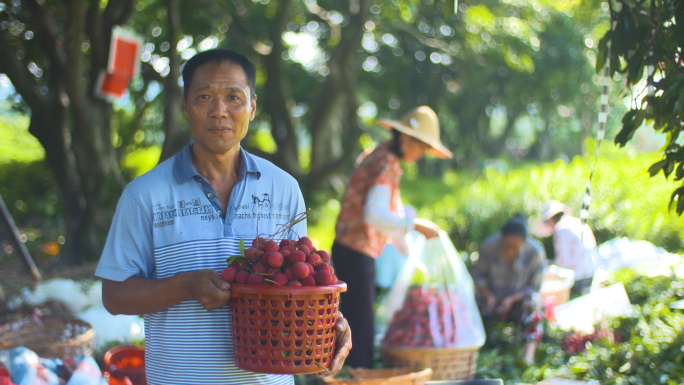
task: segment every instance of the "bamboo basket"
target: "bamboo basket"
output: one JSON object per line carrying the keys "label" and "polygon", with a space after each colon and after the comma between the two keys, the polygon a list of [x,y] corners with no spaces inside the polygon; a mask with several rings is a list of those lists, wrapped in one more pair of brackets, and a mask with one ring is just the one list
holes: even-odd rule
{"label": "bamboo basket", "polygon": [[92,355],[95,350],[95,330],[88,322],[73,318],[63,319],[55,317],[44,317],[41,325],[27,324],[18,330],[6,333],[0,337],[0,346],[5,349],[23,346],[33,351],[40,357],[47,357],[62,358],[83,355]]}
{"label": "bamboo basket", "polygon": [[432,374],[432,370],[428,368],[420,371],[416,371],[411,369],[399,368],[373,369],[367,369],[359,368],[357,369],[345,369],[351,374],[352,378],[348,379],[329,377],[324,377],[319,380],[319,384],[326,385],[423,385],[430,380]]}
{"label": "bamboo basket", "polygon": [[428,368],[432,369],[432,375],[431,380],[468,380],[473,379],[477,366],[477,359],[480,347],[452,348],[382,348],[384,366],[405,368],[413,370],[422,370]]}

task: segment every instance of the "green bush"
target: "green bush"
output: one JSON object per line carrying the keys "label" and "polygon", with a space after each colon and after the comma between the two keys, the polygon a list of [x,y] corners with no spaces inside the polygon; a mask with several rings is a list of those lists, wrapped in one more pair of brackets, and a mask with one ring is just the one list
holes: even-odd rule
{"label": "green bush", "polygon": [[[482,176],[471,183],[456,186],[452,191],[437,202],[418,211],[420,215],[433,220],[448,231],[457,248],[470,252],[476,251],[479,244],[485,237],[499,230],[502,225],[516,213],[527,214],[532,225],[536,221],[545,202],[552,199],[564,202],[578,215],[590,172],[590,164],[583,158],[577,157],[568,163],[559,160],[551,164],[535,165],[504,172],[489,168],[484,171]],[[593,180],[589,224],[594,231],[598,244],[618,236],[647,241],[671,251],[681,251],[684,247],[684,220],[668,209],[669,196],[674,184],[659,178],[650,178],[645,170],[658,158],[658,154],[638,154],[625,150],[602,151]]]}

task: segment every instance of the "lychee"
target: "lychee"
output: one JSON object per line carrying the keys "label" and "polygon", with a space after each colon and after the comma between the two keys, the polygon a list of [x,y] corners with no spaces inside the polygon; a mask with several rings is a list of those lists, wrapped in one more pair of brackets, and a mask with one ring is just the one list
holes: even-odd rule
{"label": "lychee", "polygon": [[302,286],[301,282],[295,279],[296,280],[290,280],[287,284],[287,286]]}
{"label": "lychee", "polygon": [[248,264],[248,263],[241,258],[238,258],[231,262],[232,263],[228,266],[233,268],[238,272],[244,269]]}
{"label": "lychee", "polygon": [[313,275],[315,271],[313,267],[310,263],[306,262],[305,264],[306,264],[309,270],[309,275]]}
{"label": "lychee", "polygon": [[288,279],[286,275],[282,273],[278,273],[274,275],[273,281],[277,283],[278,285],[283,286],[287,285],[288,281]]}
{"label": "lychee", "polygon": [[311,253],[311,249],[308,246],[300,244],[298,248],[298,250],[299,250],[305,254],[307,256]]}
{"label": "lychee", "polygon": [[306,262],[309,263],[314,266],[320,264],[321,262],[321,256],[316,253],[312,253],[306,258]]}
{"label": "lychee", "polygon": [[313,267],[315,268],[313,269],[316,271],[328,271],[330,274],[334,274],[334,270],[333,267],[327,264],[323,263]]}
{"label": "lychee", "polygon": [[309,276],[310,273],[308,265],[307,265],[303,262],[296,262],[292,267],[292,271],[295,277],[299,278],[303,278]]}
{"label": "lychee", "polygon": [[306,277],[300,279],[302,286],[315,286],[316,284],[315,278],[312,276],[310,275]]}
{"label": "lychee", "polygon": [[291,252],[289,258],[289,262],[290,264],[294,264],[298,262],[305,262],[306,260],[306,256],[302,251],[296,250]]}
{"label": "lychee", "polygon": [[241,270],[243,271],[239,271],[236,275],[235,280],[236,283],[243,284],[247,283],[249,275],[250,275],[247,271]]}
{"label": "lychee", "polygon": [[313,247],[313,243],[310,238],[309,238],[305,236],[299,239],[297,243],[299,246],[306,245],[310,251]]}
{"label": "lychee", "polygon": [[289,280],[295,279],[296,278],[292,270],[292,268],[293,267],[289,266],[288,267],[287,266],[283,272]]}
{"label": "lychee", "polygon": [[329,253],[323,250],[317,250],[317,252],[316,253],[320,255],[322,262],[327,264],[330,261],[330,257]]}
{"label": "lychee", "polygon": [[263,284],[264,280],[263,276],[262,276],[258,274],[250,274],[248,277],[248,284],[253,285],[259,285]]}
{"label": "lychee", "polygon": [[275,252],[279,250],[279,247],[277,242],[273,240],[269,240],[264,243],[263,250],[266,252],[272,251],[270,252]]}
{"label": "lychee", "polygon": [[263,245],[265,244],[266,240],[267,239],[260,237],[256,237],[252,242],[252,247],[254,247],[261,251],[263,251]]}
{"label": "lychee", "polygon": [[267,252],[265,253],[263,258],[262,259],[264,263],[271,267],[276,268],[280,267],[283,263],[284,259],[283,255],[279,252],[275,251],[273,252]]}
{"label": "lychee", "polygon": [[293,240],[286,239],[282,239],[280,243],[280,249],[282,249],[284,247],[289,246],[293,248],[293,249],[296,248],[297,244],[297,242]]}
{"label": "lychee", "polygon": [[322,271],[316,271],[314,275],[315,281],[318,285],[330,285],[336,283],[336,278],[329,272],[325,270],[320,270]]}
{"label": "lychee", "polygon": [[225,281],[230,282],[234,282],[236,277],[237,271],[235,268],[231,267],[227,267],[221,272],[221,276]]}
{"label": "lychee", "polygon": [[252,263],[256,261],[263,253],[264,252],[260,251],[255,247],[251,247],[247,249],[246,249],[244,253],[245,257]]}
{"label": "lychee", "polygon": [[256,262],[252,267],[253,272],[256,273],[266,273],[268,269],[268,267],[262,263],[260,262]]}

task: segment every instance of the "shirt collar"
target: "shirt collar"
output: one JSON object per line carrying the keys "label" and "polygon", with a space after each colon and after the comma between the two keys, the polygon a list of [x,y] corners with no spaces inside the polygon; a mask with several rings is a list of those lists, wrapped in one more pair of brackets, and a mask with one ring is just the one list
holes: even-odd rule
{"label": "shirt collar", "polygon": [[[192,164],[191,149],[194,142],[191,142],[187,145],[186,145],[176,158],[173,168],[174,175],[178,183],[182,183],[196,176],[201,176],[196,170]],[[261,171],[255,157],[240,147],[240,171],[239,169],[240,178],[244,178],[248,174],[255,174],[258,180],[261,176]]]}

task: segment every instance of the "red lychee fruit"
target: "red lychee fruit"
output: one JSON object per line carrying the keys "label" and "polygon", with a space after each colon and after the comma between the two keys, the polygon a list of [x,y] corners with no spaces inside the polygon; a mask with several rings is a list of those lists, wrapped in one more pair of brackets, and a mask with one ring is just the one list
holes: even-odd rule
{"label": "red lychee fruit", "polygon": [[289,262],[290,264],[294,264],[298,262],[305,262],[306,260],[306,256],[302,251],[296,250],[291,252],[289,258]]}
{"label": "red lychee fruit", "polygon": [[264,243],[263,250],[266,252],[272,251],[270,252],[275,252],[279,250],[279,247],[277,242],[273,240],[269,240]]}
{"label": "red lychee fruit", "polygon": [[235,268],[231,267],[227,267],[221,272],[221,276],[225,281],[230,282],[234,282],[236,277],[237,271]]}
{"label": "red lychee fruit", "polygon": [[263,276],[256,274],[250,274],[248,277],[248,284],[253,285],[259,285],[263,284],[264,280]]}
{"label": "red lychee fruit", "polygon": [[236,275],[235,282],[240,284],[244,284],[247,283],[249,275],[250,275],[247,271],[241,270],[243,271],[239,271]]}
{"label": "red lychee fruit", "polygon": [[259,259],[264,253],[264,251],[259,250],[254,247],[252,247],[246,250],[245,251],[245,257],[247,257],[251,263],[253,263]]}
{"label": "red lychee fruit", "polygon": [[287,285],[288,281],[288,279],[286,275],[282,273],[278,273],[274,275],[273,281],[277,283],[278,285],[283,286]]}
{"label": "red lychee fruit", "polygon": [[291,266],[287,266],[283,272],[286,276],[288,279],[288,281],[296,278],[292,270],[292,268]]}
{"label": "red lychee fruit", "polygon": [[248,264],[248,262],[243,259],[239,258],[237,259],[236,259],[228,266],[236,269],[239,273],[239,271],[244,270],[244,269]]}
{"label": "red lychee fruit", "polygon": [[282,239],[280,243],[280,249],[282,249],[284,247],[289,246],[293,248],[293,249],[296,248],[297,244],[297,242],[293,240],[286,239]]}
{"label": "red lychee fruit", "polygon": [[262,263],[260,262],[256,262],[252,267],[253,272],[256,273],[266,273],[268,269],[268,267]]}
{"label": "red lychee fruit", "polygon": [[254,247],[261,251],[263,251],[263,245],[265,244],[266,240],[267,239],[260,237],[256,237],[252,242],[252,247]]}
{"label": "red lychee fruit", "polygon": [[292,266],[292,271],[295,277],[299,278],[303,278],[309,276],[310,272],[308,266],[303,262],[298,262],[293,265]]}
{"label": "red lychee fruit", "polygon": [[288,286],[302,286],[301,282],[297,281],[299,280],[293,279],[295,280],[290,280],[287,285]]}
{"label": "red lychee fruit", "polygon": [[298,248],[298,250],[299,250],[305,254],[307,256],[311,253],[311,249],[305,245],[301,245],[301,243]]}
{"label": "red lychee fruit", "polygon": [[283,264],[284,260],[284,256],[279,252],[275,251],[276,252],[266,252],[262,258],[263,262],[269,266],[274,268],[278,268]]}
{"label": "red lychee fruit", "polygon": [[315,271],[313,267],[310,263],[305,263],[307,266],[309,270],[309,275],[313,275]]}
{"label": "red lychee fruit", "polygon": [[297,243],[299,246],[306,245],[310,251],[311,250],[313,249],[313,243],[310,238],[309,238],[305,236],[299,239]]}
{"label": "red lychee fruit", "polygon": [[279,269],[281,268],[268,268],[267,273],[266,272],[268,278],[272,279],[275,275],[283,272]]}
{"label": "red lychee fruit", "polygon": [[327,271],[331,274],[334,274],[334,269],[330,265],[323,263],[320,264],[314,267],[314,270],[317,271]]}
{"label": "red lychee fruit", "polygon": [[322,262],[327,264],[330,261],[330,257],[329,253],[323,250],[317,250],[317,252],[316,253],[320,255]]}
{"label": "red lychee fruit", "polygon": [[320,264],[321,262],[321,256],[316,253],[312,253],[307,257],[306,262],[309,263],[314,266]]}
{"label": "red lychee fruit", "polygon": [[313,276],[309,275],[309,276],[300,279],[302,286],[315,286],[316,284],[316,282]]}
{"label": "red lychee fruit", "polygon": [[282,250],[282,248],[279,252],[283,255],[285,261],[289,261],[289,257],[291,253],[291,250]]}
{"label": "red lychee fruit", "polygon": [[318,285],[330,285],[336,283],[336,278],[329,272],[325,270],[320,270],[322,271],[316,271],[314,275],[315,280]]}

